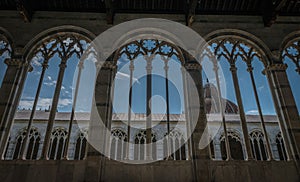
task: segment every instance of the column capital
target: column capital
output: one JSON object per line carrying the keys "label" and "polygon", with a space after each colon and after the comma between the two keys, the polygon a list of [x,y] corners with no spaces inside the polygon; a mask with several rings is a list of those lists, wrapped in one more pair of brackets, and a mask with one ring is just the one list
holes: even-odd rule
{"label": "column capital", "polygon": [[65,69],[67,67],[67,63],[63,61],[62,61],[59,66],[60,68]]}
{"label": "column capital", "polygon": [[266,71],[285,71],[287,68],[288,67],[287,64],[283,64],[277,63],[276,64],[268,65],[263,71],[264,74]]}
{"label": "column capital", "polygon": [[190,70],[201,70],[202,68],[202,66],[198,63],[187,63],[184,65],[185,69]]}
{"label": "column capital", "polygon": [[247,71],[251,73],[253,71],[253,67],[250,65],[248,65]]}
{"label": "column capital", "polygon": [[236,68],[235,64],[230,64],[230,71],[232,72],[236,72],[237,70],[237,66]]}
{"label": "column capital", "polygon": [[100,64],[97,65],[97,68],[99,65],[100,68],[111,69],[116,69],[116,67],[117,67],[115,63],[110,61],[105,61],[104,63]]}
{"label": "column capital", "polygon": [[134,60],[130,60],[130,64],[129,67],[130,71],[134,71],[134,67],[135,69],[134,64]]}
{"label": "column capital", "polygon": [[24,65],[24,64],[22,59],[14,58],[8,58],[6,59],[5,59],[4,63],[8,66],[13,66],[22,67],[20,66]]}
{"label": "column capital", "polygon": [[81,69],[85,68],[84,67],[84,61],[80,60],[78,64],[78,68]]}

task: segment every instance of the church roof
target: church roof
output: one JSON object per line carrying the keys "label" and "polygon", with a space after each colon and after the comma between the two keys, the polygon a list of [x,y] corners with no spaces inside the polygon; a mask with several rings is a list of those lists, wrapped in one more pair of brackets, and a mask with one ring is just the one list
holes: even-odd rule
{"label": "church roof", "polygon": [[[27,121],[30,117],[31,111],[27,110],[25,111],[20,111],[16,112],[15,119],[19,121],[23,120]],[[71,112],[58,112],[57,111],[55,120],[58,121],[69,121],[71,116]],[[49,112],[41,111],[37,111],[33,120],[46,121],[49,119]],[[128,115],[124,113],[114,113],[112,117],[113,122],[114,121],[127,121],[127,117]],[[76,113],[75,116],[75,120],[80,121],[88,121],[90,118],[90,113]],[[239,122],[240,118],[238,114],[226,114],[225,117],[226,121],[231,122]],[[185,114],[170,114],[170,121],[185,121]],[[217,121],[217,122],[221,121],[220,114],[216,114],[212,113],[212,114],[207,115],[208,121],[211,122]],[[162,114],[152,114],[152,121],[166,121],[166,115]],[[132,115],[132,121],[145,121],[146,119],[146,114],[136,114]],[[257,115],[247,115],[246,118],[247,122],[260,122],[260,117]],[[276,115],[264,115],[265,122],[277,122],[278,120]]]}

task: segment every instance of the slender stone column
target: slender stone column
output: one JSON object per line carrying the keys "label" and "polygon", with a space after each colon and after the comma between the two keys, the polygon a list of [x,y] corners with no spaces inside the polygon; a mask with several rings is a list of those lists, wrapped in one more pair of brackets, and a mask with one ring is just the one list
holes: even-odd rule
{"label": "slender stone column", "polygon": [[167,159],[171,159],[172,158],[171,154],[172,154],[170,143],[170,118],[169,97],[169,89],[168,72],[169,68],[168,63],[170,59],[170,57],[165,58],[164,56],[161,56],[162,60],[164,61],[165,79],[166,102],[166,107],[167,123]]}
{"label": "slender stone column", "polygon": [[243,106],[241,94],[239,85],[237,73],[237,69],[235,65],[233,64],[231,64],[230,70],[232,74],[232,76],[235,92],[236,97],[239,110],[239,113],[241,121],[241,125],[244,138],[244,141],[246,149],[247,154],[245,155],[246,157],[245,161],[246,160],[252,160],[253,158],[253,156],[250,143],[248,130],[247,127],[246,118]]}
{"label": "slender stone column", "polygon": [[6,146],[11,126],[13,122],[13,118],[12,115],[14,115],[16,102],[20,97],[17,95],[20,88],[21,83],[23,80],[24,72],[28,73],[27,72],[28,67],[27,66],[23,64],[23,62],[22,58],[16,57],[18,58],[9,58],[5,60],[5,64],[8,66],[3,80],[2,85],[0,92],[0,144],[1,144],[0,148],[0,152],[2,159],[3,157]]}
{"label": "slender stone column", "polygon": [[[82,70],[84,67],[84,61],[80,60],[78,66],[78,73],[75,88],[74,98],[72,108],[70,120],[69,124],[68,133],[67,137],[65,142],[66,144],[64,148],[63,158],[66,160],[68,159],[68,150],[71,136],[73,123],[75,115],[75,109],[77,102],[78,91],[80,83],[81,76]],[[80,153],[79,154],[80,156]]]}
{"label": "slender stone column", "polygon": [[253,89],[255,97],[258,110],[261,122],[261,125],[262,129],[266,142],[267,148],[268,160],[272,160],[273,159],[273,155],[271,149],[271,147],[268,135],[266,128],[264,119],[262,111],[261,106],[258,95],[255,81],[253,73],[253,68],[250,63],[248,66],[247,71],[249,72]]}
{"label": "slender stone column", "polygon": [[[191,136],[191,128],[189,120],[190,116],[188,107],[189,103],[188,102],[189,98],[188,95],[187,78],[187,73],[184,67],[182,65],[181,69],[182,75],[183,86],[184,98],[185,116],[186,125],[187,131],[187,136]],[[192,155],[192,151],[191,147],[192,145],[191,140],[190,138],[186,141],[188,145],[187,160],[190,160]]]}
{"label": "slender stone column", "polygon": [[151,148],[152,139],[151,134],[152,136],[152,118],[151,105],[152,89],[152,62],[155,55],[156,54],[149,56],[144,56],[145,59],[147,63],[146,69],[147,73],[147,84],[146,103],[146,146],[146,160],[152,160],[152,146]]}
{"label": "slender stone column", "polygon": [[130,76],[129,91],[129,99],[128,114],[127,131],[127,138],[126,151],[126,155],[125,159],[129,160],[130,150],[130,141],[131,133],[130,135],[131,130],[130,132],[131,126],[131,118],[132,102],[132,86],[133,78],[134,64],[134,60],[130,60],[130,64],[129,68],[130,72]]}
{"label": "slender stone column", "polygon": [[214,67],[213,67],[217,84],[218,96],[218,101],[220,105],[219,104],[220,109],[220,113],[221,113],[223,129],[224,131],[225,143],[227,158],[226,160],[232,160],[231,151],[229,143],[228,135],[227,130],[225,116],[225,107],[227,107],[223,105],[222,95],[221,92],[220,81],[218,71],[219,68],[216,59],[213,63]]}
{"label": "slender stone column", "polygon": [[44,140],[44,143],[42,152],[41,159],[45,159],[47,160],[49,159],[48,154],[48,152],[50,144],[50,140],[53,127],[57,110],[59,98],[63,80],[65,70],[67,65],[66,64],[67,60],[66,59],[62,59],[61,64],[58,66],[60,67],[57,81],[53,98],[52,102],[51,111],[50,111],[48,123]]}
{"label": "slender stone column", "polygon": [[26,154],[25,150],[28,146],[30,131],[32,126],[33,120],[37,105],[39,97],[43,82],[46,70],[48,67],[48,59],[45,59],[42,65],[42,70],[39,81],[36,94],[34,101],[33,106],[29,120],[26,132],[26,136],[25,137],[22,145],[21,150],[19,157],[19,159],[21,159],[25,160],[26,158]]}
{"label": "slender stone column", "polygon": [[288,79],[286,72],[287,65],[279,63],[277,65],[276,63],[267,67],[264,72],[267,76],[275,105],[279,120],[279,124],[281,129],[287,155],[288,160],[292,159],[299,162],[300,136],[300,126],[299,121],[300,121],[298,112],[293,95]]}

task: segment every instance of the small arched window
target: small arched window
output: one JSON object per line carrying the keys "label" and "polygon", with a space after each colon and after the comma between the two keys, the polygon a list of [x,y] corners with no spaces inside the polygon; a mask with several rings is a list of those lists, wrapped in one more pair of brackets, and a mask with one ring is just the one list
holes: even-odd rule
{"label": "small arched window", "polygon": [[[135,137],[134,154],[134,160],[145,160],[146,158],[146,132],[145,130],[141,130]],[[151,132],[152,146],[152,158],[153,160],[157,159],[156,142],[156,136],[152,133]]]}
{"label": "small arched window", "polygon": [[[39,133],[36,128],[32,128],[30,131],[29,136],[29,142],[27,147],[26,158],[27,159],[37,159],[40,143],[41,138]],[[18,159],[20,156],[21,149],[24,142],[25,137],[27,132],[26,129],[22,129],[16,138],[16,143],[13,156],[13,159]]]}
{"label": "small arched window", "polygon": [[85,157],[87,142],[87,131],[83,131],[85,132],[80,132],[80,133],[77,138],[76,142],[75,151],[74,159],[77,160],[83,160]]}
{"label": "small arched window", "polygon": [[276,136],[276,142],[278,153],[279,159],[282,160],[287,160],[287,156],[285,147],[282,136],[281,132],[279,132]]}
{"label": "small arched window", "polygon": [[[187,159],[186,154],[186,146],[184,138],[182,133],[176,130],[174,130],[170,132],[169,139],[169,146],[171,154],[172,159],[177,160],[185,160]],[[165,137],[164,144],[164,150],[166,150],[168,149],[167,137]],[[164,151],[165,154],[167,154],[168,151]],[[164,155],[166,156],[168,155]]]}
{"label": "small arched window", "polygon": [[127,134],[123,131],[119,129],[115,129],[111,131],[111,142],[110,157],[111,159],[120,160],[124,160],[124,159],[126,155],[126,143],[125,143],[127,140]]}
{"label": "small arched window", "polygon": [[50,143],[49,152],[48,150],[49,159],[58,160],[60,160],[62,158],[65,145],[65,143],[67,136],[67,131],[63,128],[59,128],[61,127],[54,129],[54,131],[52,133]]}
{"label": "small arched window", "polygon": [[[243,149],[242,150],[242,145],[240,137],[237,133],[229,131],[228,134],[228,138],[231,154],[232,159],[237,160],[244,160]],[[227,155],[225,145],[225,139],[224,135],[223,135],[220,140],[221,142],[221,149],[222,159],[225,160],[227,159]]]}
{"label": "small arched window", "polygon": [[251,147],[253,155],[254,156],[256,160],[267,160],[267,155],[265,145],[264,137],[262,132],[260,131],[254,131],[250,133],[250,137]]}

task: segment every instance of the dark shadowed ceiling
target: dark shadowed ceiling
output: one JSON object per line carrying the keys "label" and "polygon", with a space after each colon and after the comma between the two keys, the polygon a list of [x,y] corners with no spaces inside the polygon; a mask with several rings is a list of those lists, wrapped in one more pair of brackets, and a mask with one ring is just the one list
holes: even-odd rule
{"label": "dark shadowed ceiling", "polygon": [[112,20],[113,15],[117,13],[150,13],[185,14],[187,18],[196,15],[210,14],[239,15],[254,15],[263,16],[265,24],[272,24],[276,18],[276,16],[300,16],[300,0],[0,0],[0,10],[14,10],[25,11],[25,16],[28,15],[30,21],[30,15],[35,11],[55,11],[78,12],[91,12],[108,13],[108,19]]}

